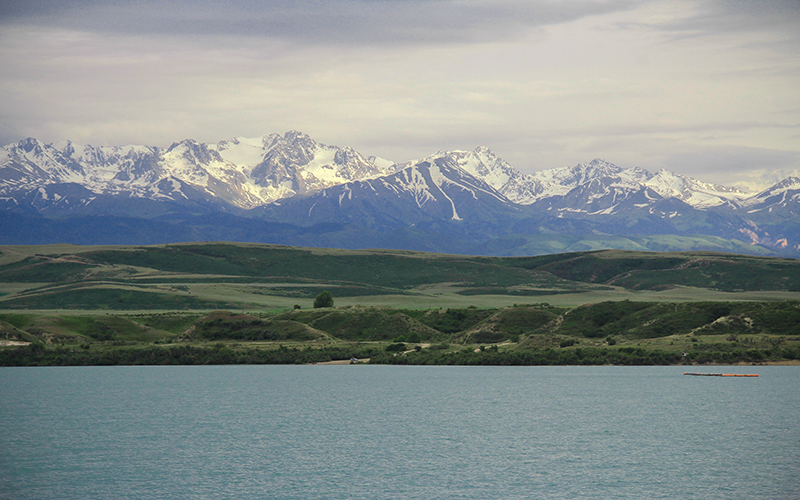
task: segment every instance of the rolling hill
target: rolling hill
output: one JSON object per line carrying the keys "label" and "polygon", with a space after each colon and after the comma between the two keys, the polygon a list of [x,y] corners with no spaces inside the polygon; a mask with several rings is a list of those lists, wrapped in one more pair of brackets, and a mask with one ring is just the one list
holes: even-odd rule
{"label": "rolling hill", "polygon": [[[701,252],[653,253],[609,250],[515,258],[469,256],[381,250],[345,250],[228,243],[202,243],[148,246],[0,246],[0,365],[275,363],[306,363],[368,358],[375,363],[428,364],[684,364],[732,362],[795,362],[800,356],[800,262],[790,259]],[[324,290],[332,291],[336,307],[311,308],[315,296]]]}

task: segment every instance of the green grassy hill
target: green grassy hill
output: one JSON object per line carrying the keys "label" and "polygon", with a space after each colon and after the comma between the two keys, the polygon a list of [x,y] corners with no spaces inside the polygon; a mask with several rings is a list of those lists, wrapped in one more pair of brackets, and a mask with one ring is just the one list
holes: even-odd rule
{"label": "green grassy hill", "polygon": [[[799,362],[800,356],[800,302],[687,302],[681,303],[613,301],[568,308],[545,305],[508,307],[496,309],[461,309],[401,310],[391,308],[354,307],[295,310],[255,315],[229,312],[105,315],[0,314],[0,336],[14,344],[0,348],[0,365],[203,363],[260,363],[315,362],[368,357],[375,363],[427,364],[670,364]],[[15,344],[31,342],[26,348]]]}
{"label": "green grassy hill", "polygon": [[733,300],[800,299],[800,264],[798,260],[700,252],[650,253],[613,250],[516,258],[487,258],[402,251],[311,249],[266,245],[210,243],[128,247],[82,247],[78,246],[0,247],[0,310],[74,310],[113,311],[247,309],[251,311],[310,306],[315,296],[324,289],[331,290],[339,305],[383,305],[401,308],[462,307],[473,305],[484,307],[545,302],[562,305],[573,305],[610,300]]}
{"label": "green grassy hill", "polygon": [[[648,253],[611,250],[514,258],[473,257],[401,251],[356,251],[245,244],[208,243],[130,247],[82,247],[76,246],[0,247],[0,365],[184,363],[296,363],[370,357],[372,362],[419,364],[633,364],[761,362],[795,362],[800,356],[800,260],[698,252]],[[333,292],[335,307],[312,309],[313,298],[324,289]]]}

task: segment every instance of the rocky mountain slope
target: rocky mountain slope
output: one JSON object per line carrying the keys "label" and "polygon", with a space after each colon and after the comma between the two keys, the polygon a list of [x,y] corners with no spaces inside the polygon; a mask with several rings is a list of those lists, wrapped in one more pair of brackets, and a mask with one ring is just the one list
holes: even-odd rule
{"label": "rocky mountain slope", "polygon": [[39,192],[38,200],[64,203],[62,193],[47,193],[54,184],[79,184],[96,195],[121,195],[145,199],[179,201],[190,198],[183,188],[207,193],[210,197],[239,208],[248,209],[280,199],[311,192],[352,181],[369,179],[395,172],[392,167],[380,166],[352,149],[319,144],[301,132],[291,131],[283,135],[273,134],[255,139],[236,138],[215,144],[206,144],[191,140],[176,142],[166,149],[146,146],[98,147],[90,145],[78,145],[68,142],[61,144],[46,144],[31,138],[0,148],[0,193],[7,199],[18,193]]}
{"label": "rocky mountain slope", "polygon": [[[547,252],[549,247],[531,246],[535,238],[568,239],[566,250],[632,245],[630,238],[655,237],[670,249],[701,248],[800,255],[800,179],[789,178],[760,193],[747,193],[728,187],[710,184],[663,170],[653,174],[639,167],[623,168],[599,159],[583,164],[523,174],[484,146],[471,151],[448,151],[400,164],[365,156],[351,148],[322,145],[301,132],[292,131],[253,139],[237,138],[212,144],[183,139],[165,149],[148,146],[101,147],[69,143],[47,144],[32,138],[0,148],[0,228],[5,230],[2,243],[29,242],[33,226],[51,238],[75,239],[65,232],[73,223],[85,228],[97,226],[102,218],[107,234],[124,233],[131,220],[149,220],[170,235],[153,235],[154,241],[182,239],[230,239],[327,246],[396,246],[407,236],[411,248],[477,253]],[[47,221],[63,220],[63,232]],[[655,245],[650,239],[643,244],[646,250]]]}

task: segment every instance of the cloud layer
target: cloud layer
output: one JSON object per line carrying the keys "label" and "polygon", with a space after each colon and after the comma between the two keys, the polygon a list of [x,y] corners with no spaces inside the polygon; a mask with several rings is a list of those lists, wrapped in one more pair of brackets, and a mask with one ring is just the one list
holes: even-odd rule
{"label": "cloud layer", "polygon": [[762,2],[695,0],[524,1],[440,0],[250,1],[56,1],[7,2],[0,6],[0,83],[5,98],[0,101],[0,142],[7,143],[26,137],[109,144],[146,143],[163,145],[184,136],[207,141],[299,129],[324,142],[355,147],[367,153],[402,161],[443,149],[488,146],[525,172],[603,157],[618,164],[669,169],[710,180],[730,182],[732,173],[767,169],[789,171],[800,167],[800,8],[795,0]]}
{"label": "cloud layer", "polygon": [[589,15],[601,14],[630,8],[636,2],[629,0],[578,0],[567,2],[544,1],[396,0],[356,0],[316,1],[276,0],[269,1],[237,0],[223,3],[208,0],[192,1],[144,1],[132,2],[44,0],[5,6],[3,14],[7,24],[30,23],[84,31],[134,35],[217,36],[239,36],[275,39],[304,44],[399,44],[470,43],[508,38],[529,28],[573,21]]}

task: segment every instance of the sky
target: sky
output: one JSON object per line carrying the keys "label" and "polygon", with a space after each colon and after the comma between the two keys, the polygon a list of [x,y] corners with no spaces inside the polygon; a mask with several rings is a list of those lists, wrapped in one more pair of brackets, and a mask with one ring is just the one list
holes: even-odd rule
{"label": "sky", "polygon": [[639,166],[653,172],[663,168],[709,182],[752,187],[800,173],[800,0],[225,0],[27,0],[0,4],[0,145],[34,137],[46,142],[72,141],[97,145],[147,144],[164,147],[185,137],[205,142],[301,130],[323,144],[352,147],[362,153],[401,162],[443,151],[487,146],[524,174],[602,158],[624,167]]}

